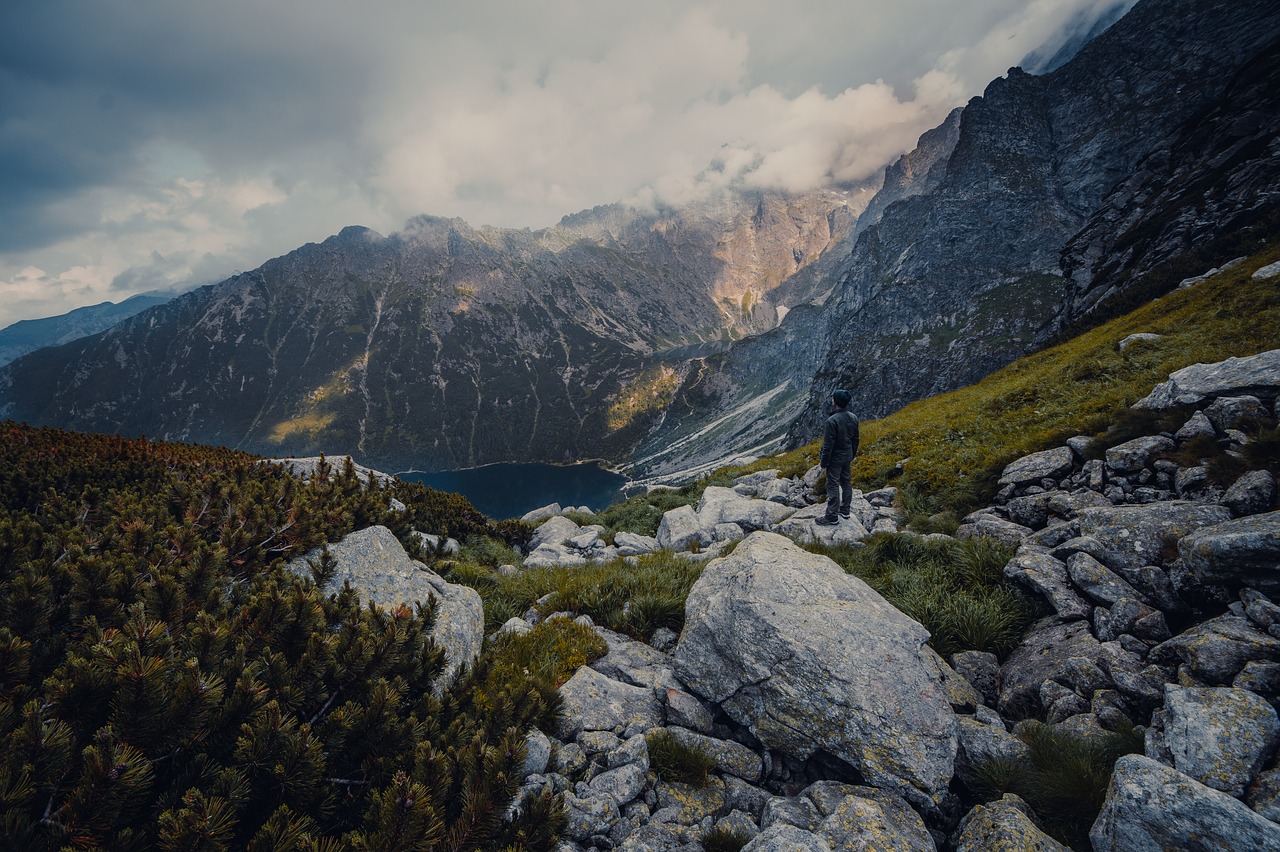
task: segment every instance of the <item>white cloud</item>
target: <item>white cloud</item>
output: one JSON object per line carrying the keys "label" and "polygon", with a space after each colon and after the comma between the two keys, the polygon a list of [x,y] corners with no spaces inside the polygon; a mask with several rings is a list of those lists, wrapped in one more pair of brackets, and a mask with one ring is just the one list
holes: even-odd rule
{"label": "white cloud", "polygon": [[895,4],[713,0],[626,4],[565,0],[549,5],[486,0],[455,6],[399,0],[360,5],[298,0],[261,4],[238,0],[207,7],[142,0],[128,12],[78,6],[74,17],[51,0],[0,43],[9,65],[16,122],[0,126],[0,151],[22,189],[0,206],[9,240],[0,252],[0,325],[155,286],[219,278],[355,223],[390,232],[418,213],[464,217],[476,224],[540,227],[585,207],[616,201],[680,203],[730,181],[800,190],[833,181],[854,182],[873,175],[955,107],[1051,36],[1081,9],[1106,6],[1113,0],[902,0]]}

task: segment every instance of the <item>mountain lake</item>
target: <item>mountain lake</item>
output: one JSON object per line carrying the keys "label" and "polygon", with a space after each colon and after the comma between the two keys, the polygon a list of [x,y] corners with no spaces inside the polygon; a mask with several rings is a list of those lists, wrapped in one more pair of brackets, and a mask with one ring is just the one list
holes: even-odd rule
{"label": "mountain lake", "polygon": [[597,512],[620,498],[627,479],[593,461],[569,465],[556,465],[541,463],[501,463],[466,469],[435,472],[408,471],[397,474],[402,480],[421,483],[429,487],[463,495],[480,511],[495,519],[517,518],[534,509],[556,502],[566,508],[586,505]]}

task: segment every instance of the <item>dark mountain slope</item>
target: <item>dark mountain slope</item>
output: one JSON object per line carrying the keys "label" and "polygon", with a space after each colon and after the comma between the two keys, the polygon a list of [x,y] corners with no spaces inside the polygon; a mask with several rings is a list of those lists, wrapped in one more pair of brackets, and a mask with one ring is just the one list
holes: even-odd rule
{"label": "dark mountain slope", "polygon": [[777,312],[763,297],[850,230],[855,215],[839,192],[790,198],[772,194],[727,197],[659,215],[644,215],[615,206],[588,212],[540,232],[474,229],[459,220],[421,218],[390,238],[356,227],[126,322],[107,333],[23,358],[0,372],[0,396],[9,415],[49,425],[208,442],[277,453],[354,452],[379,465],[451,468],[509,459],[540,460],[625,455],[662,397],[664,376],[650,370],[651,357],[683,346],[722,346],[733,337],[776,325]]}

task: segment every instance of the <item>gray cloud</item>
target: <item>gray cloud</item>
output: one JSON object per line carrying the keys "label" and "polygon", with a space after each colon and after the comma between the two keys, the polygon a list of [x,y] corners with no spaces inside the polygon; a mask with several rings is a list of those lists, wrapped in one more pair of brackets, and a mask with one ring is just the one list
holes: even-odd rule
{"label": "gray cloud", "polygon": [[153,0],[113,3],[17,0],[0,8],[0,324],[128,294],[131,289],[217,278],[357,222],[388,232],[419,213],[464,217],[478,224],[541,227],[581,208],[613,201],[676,204],[727,182],[798,189],[870,176],[989,80],[1077,20],[1105,10],[1115,0],[903,0],[895,4],[716,0],[630,4],[565,0],[548,5],[492,0],[464,4],[398,0],[358,4],[318,0],[184,4]]}

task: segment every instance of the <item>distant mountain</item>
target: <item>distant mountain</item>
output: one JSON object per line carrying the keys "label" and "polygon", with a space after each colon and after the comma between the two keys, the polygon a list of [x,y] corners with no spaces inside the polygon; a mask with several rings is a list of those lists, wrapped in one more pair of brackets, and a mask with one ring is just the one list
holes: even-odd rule
{"label": "distant mountain", "polygon": [[733,339],[771,329],[790,308],[812,299],[830,280],[794,282],[796,275],[847,235],[870,192],[823,191],[797,196],[768,193],[730,193],[678,210],[646,213],[614,205],[583,212],[543,231],[474,228],[460,220],[422,217],[391,237],[354,227],[218,284],[200,289],[99,335],[29,355],[0,370],[2,412],[31,422],[221,444],[277,454],[350,451],[378,466],[448,469],[506,460],[561,460],[585,457],[623,458],[660,413],[687,361],[725,348]]}
{"label": "distant mountain", "polygon": [[134,296],[119,303],[105,302],[95,305],[78,308],[62,315],[32,320],[19,321],[0,330],[0,367],[21,356],[41,348],[58,345],[101,332],[142,311],[171,300],[175,294],[148,293]]}
{"label": "distant mountain", "polygon": [[835,268],[836,286],[821,311],[793,311],[779,328],[707,359],[673,398],[673,412],[645,442],[632,475],[649,477],[712,466],[728,454],[769,449],[783,432],[791,446],[817,437],[832,388],[848,387],[859,415],[876,418],[914,400],[971,383],[1041,345],[1068,326],[1078,329],[1109,314],[1096,310],[1125,292],[1140,301],[1246,251],[1241,246],[1280,235],[1277,127],[1280,92],[1273,70],[1280,52],[1280,5],[1268,0],[1144,0],[1052,73],[1034,77],[1016,68],[920,140],[920,146],[887,169],[884,185],[857,225],[853,247]]}

